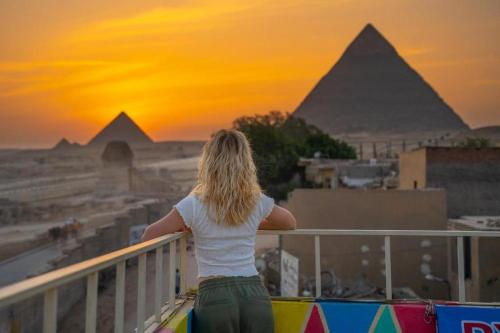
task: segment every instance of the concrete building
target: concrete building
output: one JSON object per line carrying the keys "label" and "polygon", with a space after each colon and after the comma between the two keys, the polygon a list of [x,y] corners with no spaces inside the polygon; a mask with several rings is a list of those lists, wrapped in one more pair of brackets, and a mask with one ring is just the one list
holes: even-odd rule
{"label": "concrete building", "polygon": [[[296,216],[299,228],[349,229],[446,229],[446,196],[444,190],[363,190],[295,189],[284,206]],[[428,273],[445,279],[447,275],[447,243],[445,239],[435,238],[404,237],[392,239],[392,275],[394,287],[409,287],[423,298],[448,298],[448,287],[441,283],[436,283],[425,278]],[[336,281],[355,279],[361,277],[369,284],[381,288],[385,286],[385,267],[383,247],[384,237],[358,236],[354,237],[326,236],[321,238],[321,271],[334,272]],[[282,248],[293,255],[299,258],[299,272],[304,284],[308,277],[314,277],[314,242],[312,237],[302,236],[283,236],[281,242]]]}
{"label": "concrete building", "polygon": [[302,180],[317,187],[328,188],[334,189],[339,187],[358,188],[378,188],[386,186],[392,182],[389,181],[395,174],[396,165],[389,161],[372,159],[368,161],[352,160],[342,160],[318,158],[301,158],[298,165],[303,168],[303,173]]}
{"label": "concrete building", "polygon": [[303,181],[313,183],[324,188],[336,188],[338,185],[337,179],[338,177],[335,161],[330,159],[312,158],[301,158],[299,162],[298,161],[298,166],[303,168]]}
{"label": "concrete building", "polygon": [[[500,252],[500,241],[494,238],[480,237],[464,237],[464,246],[466,298],[470,301],[483,302],[497,302],[500,298],[500,262],[498,259]],[[482,231],[487,230],[500,231],[500,216],[465,216],[458,219],[450,219],[447,227],[451,230],[473,230]],[[457,276],[456,238],[449,241],[449,279],[452,291],[456,296]]]}
{"label": "concrete building", "polygon": [[400,189],[442,188],[446,190],[447,196],[448,217],[455,218],[466,215],[482,216],[491,215],[495,216],[500,215],[500,148],[493,148],[473,149],[453,147],[426,147],[406,153],[401,153],[400,158]]}

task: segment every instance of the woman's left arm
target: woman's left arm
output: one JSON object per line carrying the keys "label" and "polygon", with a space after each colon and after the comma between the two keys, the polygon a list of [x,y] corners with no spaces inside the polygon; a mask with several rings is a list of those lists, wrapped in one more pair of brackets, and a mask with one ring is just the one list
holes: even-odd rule
{"label": "woman's left arm", "polygon": [[168,234],[180,231],[186,231],[187,229],[182,218],[177,209],[173,208],[168,214],[159,220],[150,225],[145,229],[144,233],[141,238],[141,241],[146,241]]}

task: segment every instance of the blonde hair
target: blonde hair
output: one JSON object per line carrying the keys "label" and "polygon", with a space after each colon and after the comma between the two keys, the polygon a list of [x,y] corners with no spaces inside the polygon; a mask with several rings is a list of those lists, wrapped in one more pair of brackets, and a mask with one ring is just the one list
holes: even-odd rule
{"label": "blonde hair", "polygon": [[230,129],[231,130],[218,130],[204,146],[202,155],[199,165],[197,183],[192,192],[200,198],[207,206],[211,215],[218,224],[225,224],[231,226],[236,226],[245,223],[255,207],[261,193],[261,189],[257,181],[256,168],[252,157],[252,153],[249,142],[242,132]]}

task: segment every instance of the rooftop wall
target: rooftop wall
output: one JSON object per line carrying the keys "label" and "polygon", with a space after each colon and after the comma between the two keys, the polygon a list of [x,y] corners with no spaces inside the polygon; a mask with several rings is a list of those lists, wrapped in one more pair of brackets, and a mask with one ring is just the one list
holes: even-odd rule
{"label": "rooftop wall", "polygon": [[[293,192],[285,205],[296,216],[299,228],[352,229],[446,229],[446,213],[445,192],[441,190],[420,191],[408,190],[338,190],[334,191],[323,189],[298,189]],[[441,238],[431,238],[427,239],[414,237],[396,238],[392,237],[392,263],[394,287],[411,287],[420,297],[448,298],[446,285],[426,280],[421,271],[421,264],[428,265],[433,275],[445,278],[447,273],[446,240]],[[385,287],[384,270],[385,266],[383,250],[384,241],[383,237],[358,236],[340,237],[326,236],[321,238],[321,270],[334,270],[336,277],[345,281],[363,278],[371,285]],[[314,277],[314,243],[312,237],[300,236],[282,236],[282,248],[295,256],[299,257],[299,275]]]}
{"label": "rooftop wall", "polygon": [[418,184],[417,188],[442,188],[446,190],[447,196],[447,217],[454,218],[465,215],[500,215],[500,166],[500,148],[471,149],[452,147],[427,147],[400,155],[400,188],[405,189],[413,188],[414,182]]}
{"label": "rooftop wall", "polygon": [[468,164],[493,162],[500,163],[500,148],[487,148],[475,149],[455,147],[428,147],[414,151],[417,153],[421,150],[425,150],[427,157],[427,163],[431,164],[434,163],[459,163]]}
{"label": "rooftop wall", "polygon": [[452,148],[428,148],[427,153],[427,164],[426,175],[427,187],[442,188],[446,189],[447,194],[448,216],[454,218],[465,215],[500,215],[500,148],[474,149]]}

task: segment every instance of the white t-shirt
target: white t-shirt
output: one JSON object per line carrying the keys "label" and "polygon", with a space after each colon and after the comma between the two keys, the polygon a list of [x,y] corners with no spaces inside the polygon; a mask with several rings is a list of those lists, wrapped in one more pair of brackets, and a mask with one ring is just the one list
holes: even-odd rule
{"label": "white t-shirt", "polygon": [[238,226],[228,226],[216,224],[209,216],[207,207],[199,198],[191,193],[174,206],[182,217],[186,226],[192,229],[195,246],[195,252],[198,268],[198,277],[219,276],[250,276],[257,275],[255,264],[255,242],[257,230],[261,221],[270,214],[274,206],[274,199],[262,194],[253,211],[246,222]]}

